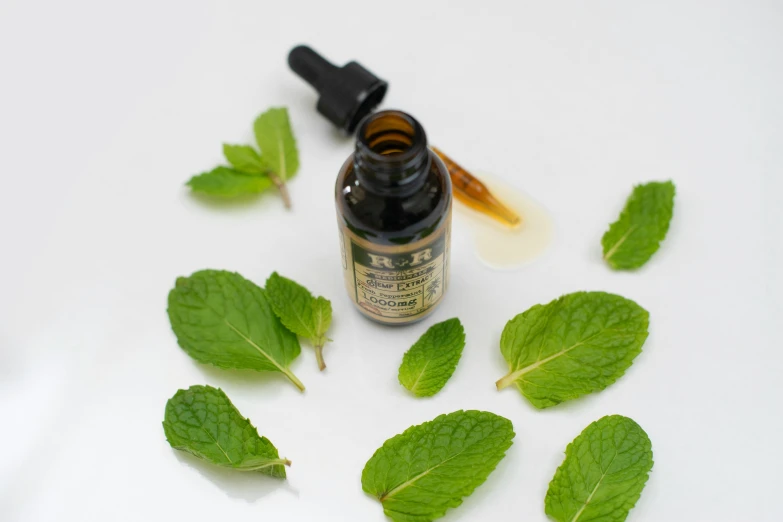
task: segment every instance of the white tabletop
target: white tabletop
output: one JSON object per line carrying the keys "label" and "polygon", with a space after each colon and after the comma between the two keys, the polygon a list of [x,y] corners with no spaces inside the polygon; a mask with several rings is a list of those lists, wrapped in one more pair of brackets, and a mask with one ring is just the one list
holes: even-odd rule
{"label": "white tabletop", "polygon": [[[361,491],[360,471],[377,446],[409,426],[458,409],[484,409],[510,418],[517,434],[514,445],[489,480],[444,519],[544,521],[543,498],[567,443],[592,421],[613,412],[633,417],[653,440],[655,468],[629,521],[780,521],[783,353],[778,335],[781,313],[781,181],[783,9],[775,1],[551,2],[259,2],[139,0],[135,2],[6,0],[0,8],[0,138],[3,142],[0,297],[0,519],[89,521],[202,520],[383,521],[381,506]],[[462,215],[455,217],[451,287],[441,308],[423,324],[395,329],[373,325],[354,311],[343,289],[332,190],[336,172],[353,147],[314,111],[315,93],[286,68],[287,50],[306,41],[337,63],[357,59],[392,84],[383,107],[405,109],[422,121],[432,141],[467,167],[492,174],[530,194],[550,210],[556,222],[556,240],[546,255],[517,272],[493,272],[476,260]],[[274,269],[332,300],[335,312],[325,374],[319,373],[309,346],[292,367],[308,389],[302,395],[279,375],[222,371],[195,363],[177,345],[165,314],[166,296],[176,277],[204,268],[230,268],[261,284]],[[627,375],[606,391],[538,412],[514,389],[497,392],[493,383],[507,371],[497,343],[506,320],[530,307],[576,290],[607,290],[635,300],[651,312],[650,337]],[[220,387],[293,464],[286,482],[218,469],[169,448],[161,426],[165,402],[177,389],[204,383]],[[270,106],[288,106],[301,151],[301,171],[289,185],[295,209],[287,213],[276,195],[227,205],[193,197],[182,183],[221,162],[221,143],[250,141],[253,117]],[[636,182],[674,179],[678,193],[670,235],[650,263],[637,273],[614,273],[601,261],[600,238]],[[467,347],[454,376],[440,394],[429,400],[414,400],[395,380],[402,354],[429,325],[455,315],[466,325]]]}

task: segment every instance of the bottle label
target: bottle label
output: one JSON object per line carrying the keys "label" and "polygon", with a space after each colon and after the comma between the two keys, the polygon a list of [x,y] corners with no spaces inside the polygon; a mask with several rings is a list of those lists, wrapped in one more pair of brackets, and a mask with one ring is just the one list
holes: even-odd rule
{"label": "bottle label", "polygon": [[366,315],[385,323],[405,323],[423,318],[441,299],[448,283],[449,225],[447,224],[430,236],[413,244],[401,246],[375,245],[344,228],[341,237],[341,245],[344,271],[349,294]]}

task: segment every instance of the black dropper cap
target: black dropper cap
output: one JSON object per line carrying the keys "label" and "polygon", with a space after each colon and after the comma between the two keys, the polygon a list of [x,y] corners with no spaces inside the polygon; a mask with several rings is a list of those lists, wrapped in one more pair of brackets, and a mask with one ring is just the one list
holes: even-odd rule
{"label": "black dropper cap", "polygon": [[388,83],[380,79],[357,62],[351,61],[342,67],[338,67],[328,61],[308,46],[300,45],[291,50],[288,57],[289,66],[295,73],[315,88],[320,94],[316,109],[331,122],[351,135],[359,122],[381,102],[387,91]]}

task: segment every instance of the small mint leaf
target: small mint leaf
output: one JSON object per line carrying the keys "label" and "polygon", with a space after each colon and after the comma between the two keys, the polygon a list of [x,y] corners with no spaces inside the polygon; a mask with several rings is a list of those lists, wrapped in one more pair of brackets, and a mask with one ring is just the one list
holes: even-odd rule
{"label": "small mint leaf", "polygon": [[287,108],[271,108],[259,116],[254,123],[254,131],[257,143],[261,151],[265,166],[284,181],[291,179],[297,172],[299,165],[299,158],[295,139],[291,127]]}
{"label": "small mint leaf", "polygon": [[460,359],[465,343],[465,336],[464,329],[459,319],[455,318],[431,326],[412,347],[405,354],[398,375],[399,382],[406,388],[417,396],[421,397],[434,395],[442,389],[453,374]]}
{"label": "small mint leaf", "polygon": [[187,184],[193,191],[223,197],[234,197],[249,194],[258,194],[272,187],[272,182],[267,176],[250,176],[228,167],[217,167],[211,171],[200,174],[190,179]]}
{"label": "small mint leaf", "polygon": [[226,159],[237,171],[248,174],[255,174],[264,175],[266,168],[260,156],[256,150],[250,146],[244,145],[239,145],[223,144],[223,152]]}
{"label": "small mint leaf", "polygon": [[243,471],[256,471],[273,477],[286,478],[285,466],[291,463],[286,459],[281,459],[275,446],[266,438],[259,436],[257,430],[237,409],[222,390],[207,386],[195,385],[186,390],[179,390],[166,404],[163,425],[167,440],[172,448],[190,453],[199,458],[221,466]]}
{"label": "small mint leaf", "polygon": [[666,236],[673,214],[675,187],[671,181],[665,182],[652,182],[635,186],[618,220],[612,224],[602,238],[604,258],[613,269],[622,270],[636,269],[644,265],[659,248],[661,242]]}
{"label": "small mint leaf", "polygon": [[323,359],[322,350],[327,339],[325,334],[331,324],[332,312],[330,301],[322,297],[315,298],[309,290],[292,280],[273,272],[266,281],[266,291],[273,310],[285,327],[295,334],[308,340],[314,346],[319,367],[322,371],[326,367]]}

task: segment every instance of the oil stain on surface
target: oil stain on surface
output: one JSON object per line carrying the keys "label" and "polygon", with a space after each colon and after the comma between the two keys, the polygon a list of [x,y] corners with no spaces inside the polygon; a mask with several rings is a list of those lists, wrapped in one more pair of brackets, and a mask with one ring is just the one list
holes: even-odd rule
{"label": "oil stain on surface", "polygon": [[553,242],[554,224],[551,216],[545,208],[523,192],[511,186],[494,176],[484,173],[476,173],[478,177],[501,203],[521,216],[521,223],[513,227],[505,225],[483,213],[455,201],[454,209],[460,224],[468,229],[473,239],[477,255],[486,264],[494,269],[508,270],[522,267],[543,254]]}

